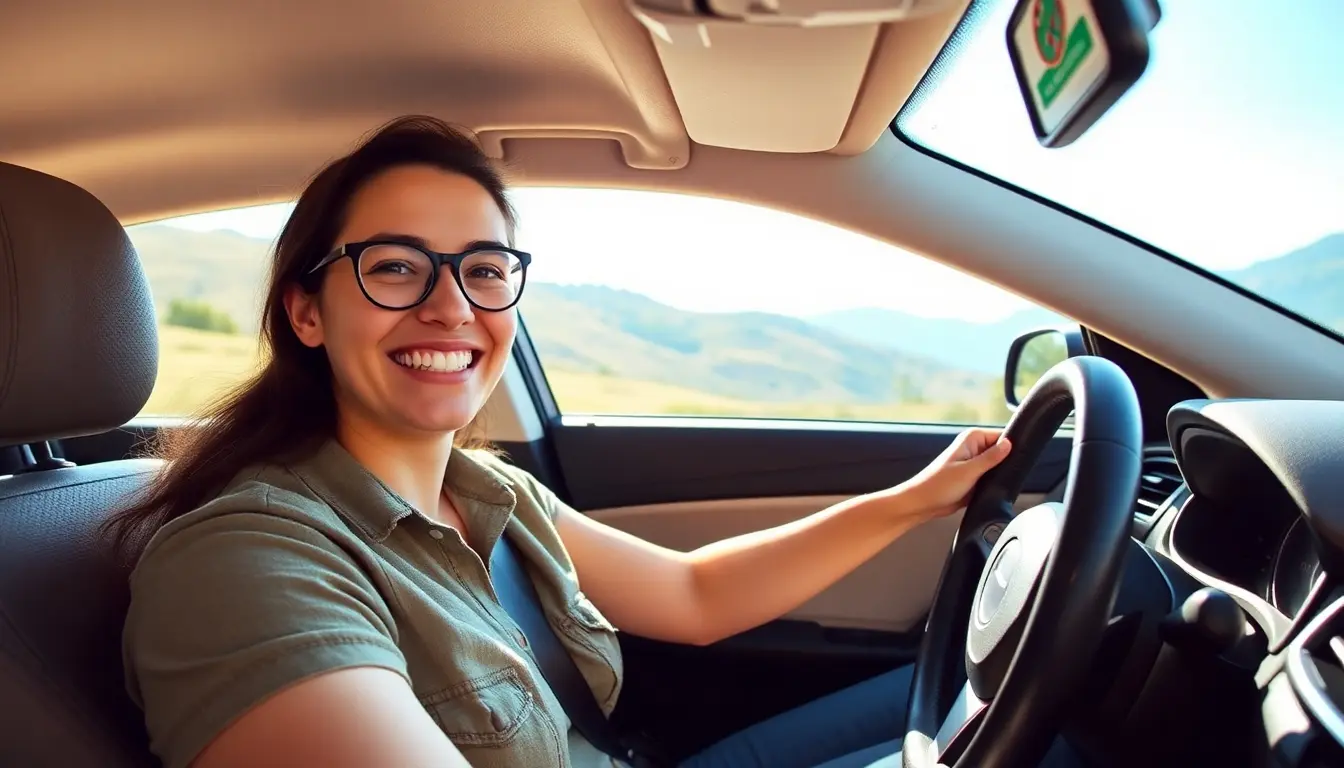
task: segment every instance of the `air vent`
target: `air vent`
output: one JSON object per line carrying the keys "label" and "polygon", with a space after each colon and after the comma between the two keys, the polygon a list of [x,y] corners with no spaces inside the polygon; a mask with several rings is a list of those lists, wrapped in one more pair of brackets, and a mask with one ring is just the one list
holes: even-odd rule
{"label": "air vent", "polygon": [[1170,452],[1164,448],[1146,454],[1142,466],[1138,496],[1135,509],[1136,514],[1153,515],[1171,495],[1177,491],[1184,482],[1178,467]]}
{"label": "air vent", "polygon": [[1170,498],[1185,484],[1170,448],[1163,447],[1145,449],[1134,512],[1134,535],[1141,540],[1151,528],[1157,513]]}

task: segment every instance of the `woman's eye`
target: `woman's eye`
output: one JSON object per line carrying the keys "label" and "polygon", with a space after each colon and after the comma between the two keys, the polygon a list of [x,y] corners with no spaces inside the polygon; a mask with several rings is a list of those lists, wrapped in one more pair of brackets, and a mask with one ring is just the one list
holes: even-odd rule
{"label": "woman's eye", "polygon": [[503,275],[499,270],[493,267],[483,266],[478,265],[471,268],[468,272],[467,277],[471,279],[502,279]]}
{"label": "woman's eye", "polygon": [[414,271],[411,266],[405,262],[389,261],[385,261],[377,264],[370,270],[370,273],[397,274],[410,274]]}

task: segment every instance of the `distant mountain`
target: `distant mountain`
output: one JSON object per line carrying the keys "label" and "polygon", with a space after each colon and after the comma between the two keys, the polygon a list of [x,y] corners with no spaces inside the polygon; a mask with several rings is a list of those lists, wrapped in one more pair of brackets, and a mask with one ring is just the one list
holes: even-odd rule
{"label": "distant mountain", "polygon": [[[987,374],[1001,374],[1006,351],[1016,335],[1033,328],[1071,322],[1058,314],[1039,308],[1022,311],[995,323],[979,324],[953,319],[926,318],[882,308],[859,308],[828,313],[807,318],[812,323],[860,341],[926,357],[960,369]],[[1220,273],[1223,277],[1315,321],[1344,333],[1344,233],[1337,233],[1283,256],[1258,262],[1247,268]]]}
{"label": "distant mountain", "polygon": [[956,319],[923,317],[883,308],[857,308],[827,313],[807,318],[812,323],[859,341],[932,359],[952,367],[985,374],[1001,375],[1009,346],[1019,334],[1037,327],[1051,326],[1069,322],[1066,318],[1047,310],[1036,308],[1025,310],[993,323],[977,323]]}
{"label": "distant mountain", "polygon": [[919,398],[931,402],[985,401],[993,386],[992,378],[953,368],[928,358],[865,344],[796,318],[763,313],[701,313],[678,310],[635,293],[605,287],[540,284],[528,286],[522,317],[544,363],[569,370],[671,384],[730,397],[756,400],[873,403]]}
{"label": "distant mountain", "polygon": [[1344,333],[1344,233],[1335,233],[1307,246],[1280,257],[1258,262],[1246,268],[1222,273],[1227,279],[1282,305],[1319,323]]}

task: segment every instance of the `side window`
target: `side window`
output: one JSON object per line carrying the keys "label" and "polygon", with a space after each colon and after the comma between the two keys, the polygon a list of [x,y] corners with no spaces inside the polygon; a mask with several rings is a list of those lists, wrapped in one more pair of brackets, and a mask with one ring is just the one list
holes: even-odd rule
{"label": "side window", "polygon": [[535,254],[520,312],[560,411],[565,414],[718,416],[994,425],[1006,423],[1002,376],[1007,350],[1018,333],[1063,319],[990,284],[893,246],[803,217],[734,202],[661,193],[570,189],[521,189],[515,195],[521,219],[519,245]]}
{"label": "side window", "polygon": [[[652,192],[535,188],[513,192],[520,217],[519,247],[534,253],[520,312],[556,401],[563,414],[709,416],[999,425],[1007,421],[1001,379],[1006,352],[1013,338],[1023,331],[1060,322],[1061,318],[983,281],[878,241],[802,217],[729,201]],[[257,369],[260,301],[273,242],[292,207],[282,204],[183,217],[128,228],[150,281],[159,317],[161,371],[143,415],[178,416],[195,413]]]}
{"label": "side window", "polygon": [[261,299],[273,240],[280,230],[292,206],[276,205],[196,215],[128,227],[128,233],[140,257],[155,300],[159,335],[159,369],[155,387],[141,415],[149,416],[182,416],[195,414],[256,370],[259,360],[257,341]]}

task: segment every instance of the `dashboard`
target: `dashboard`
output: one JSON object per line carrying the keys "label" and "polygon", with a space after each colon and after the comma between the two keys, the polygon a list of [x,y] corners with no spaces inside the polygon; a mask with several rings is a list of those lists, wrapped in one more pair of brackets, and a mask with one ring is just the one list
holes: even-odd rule
{"label": "dashboard", "polygon": [[1230,593],[1267,634],[1276,635],[1287,630],[1306,604],[1312,589],[1323,574],[1319,551],[1309,524],[1274,478],[1262,466],[1228,477],[1227,498],[1195,495],[1185,487],[1172,500],[1170,517],[1150,542],[1156,549],[1177,561],[1201,581]]}
{"label": "dashboard", "polygon": [[1175,517],[1166,547],[1197,571],[1239,587],[1285,620],[1291,620],[1299,614],[1322,571],[1320,558],[1307,521],[1291,505],[1275,503],[1218,503],[1190,495]]}
{"label": "dashboard", "polygon": [[1221,653],[1221,660],[1244,667],[1260,701],[1259,725],[1264,729],[1266,761],[1246,764],[1298,767],[1344,765],[1344,582],[1340,565],[1344,563],[1344,401],[1194,400],[1176,404],[1166,420],[1172,453],[1184,481],[1155,514],[1142,543],[1200,584],[1229,596],[1245,614],[1244,637]]}

